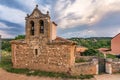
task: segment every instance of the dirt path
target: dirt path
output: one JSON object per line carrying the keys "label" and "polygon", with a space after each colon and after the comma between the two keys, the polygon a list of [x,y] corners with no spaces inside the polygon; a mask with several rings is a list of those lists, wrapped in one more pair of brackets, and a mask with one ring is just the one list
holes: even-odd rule
{"label": "dirt path", "polygon": [[[0,68],[0,80],[77,80],[75,79],[68,79],[54,78],[44,77],[32,76],[28,76],[20,74],[16,74],[7,72],[4,70]],[[92,80],[96,80],[94,79],[89,79]],[[79,80],[81,79],[76,79]],[[88,80],[87,78],[86,80]]]}
{"label": "dirt path", "polygon": [[102,75],[97,75],[95,76],[96,80],[120,80],[120,74],[111,74],[113,75],[109,74],[104,74]]}
{"label": "dirt path", "polygon": [[0,69],[0,80],[61,80],[63,79],[58,79],[46,77],[42,77],[28,76],[19,74],[9,73],[2,69]]}
{"label": "dirt path", "polygon": [[[29,76],[18,74],[11,73],[7,72],[4,70],[0,68],[0,80],[77,80],[75,79],[69,79],[55,78],[44,77],[34,76]],[[111,74],[113,75],[108,74],[105,74],[101,75],[95,75],[95,79],[88,79],[91,80],[120,80],[120,74]],[[79,80],[81,79],[76,79]],[[87,78],[86,80],[88,80]]]}

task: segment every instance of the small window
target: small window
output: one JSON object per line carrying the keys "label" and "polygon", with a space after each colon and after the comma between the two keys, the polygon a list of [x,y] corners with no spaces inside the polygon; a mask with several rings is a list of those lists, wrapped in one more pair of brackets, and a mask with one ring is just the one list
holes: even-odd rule
{"label": "small window", "polygon": [[35,49],[35,54],[37,57],[38,53],[38,49]]}
{"label": "small window", "polygon": [[44,21],[42,20],[41,19],[39,23],[40,25],[40,33],[44,33]]}

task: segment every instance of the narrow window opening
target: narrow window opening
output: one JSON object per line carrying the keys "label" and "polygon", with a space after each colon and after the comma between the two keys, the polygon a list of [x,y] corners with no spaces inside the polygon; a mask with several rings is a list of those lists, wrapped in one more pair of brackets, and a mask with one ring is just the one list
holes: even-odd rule
{"label": "narrow window opening", "polygon": [[38,53],[38,49],[35,49],[35,54],[37,57]]}
{"label": "narrow window opening", "polygon": [[40,20],[40,33],[44,33],[44,24],[43,20]]}
{"label": "narrow window opening", "polygon": [[34,35],[34,23],[35,22],[31,21],[31,35]]}

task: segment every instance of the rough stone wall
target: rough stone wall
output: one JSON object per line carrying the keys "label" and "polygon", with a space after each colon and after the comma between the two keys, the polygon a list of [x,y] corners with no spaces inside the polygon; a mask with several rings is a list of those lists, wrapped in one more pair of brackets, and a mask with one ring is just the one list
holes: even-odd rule
{"label": "rough stone wall", "polygon": [[[37,40],[41,40],[42,37],[43,38],[48,40],[46,41],[50,40],[50,31],[51,33],[50,28],[50,24],[51,26],[49,19],[47,18],[34,19],[30,19],[26,18],[26,39],[25,39],[27,42],[28,43],[31,41],[36,41],[36,39],[37,37]],[[35,31],[34,29],[35,34],[33,35],[30,34],[31,26],[30,22],[33,21],[34,21]],[[39,21],[42,20],[44,21],[44,33],[40,33],[40,26]],[[37,42],[38,42],[39,41],[37,41]],[[40,38],[40,39],[39,39],[39,38]]]}
{"label": "rough stone wall", "polygon": [[93,61],[91,60],[96,58],[97,60],[97,57],[95,56],[76,56],[75,60],[76,59],[82,59],[86,61]]}
{"label": "rough stone wall", "polygon": [[120,72],[120,62],[118,63],[113,63],[112,66],[112,73],[115,73]]}
{"label": "rough stone wall", "polygon": [[120,72],[120,59],[114,60],[116,59],[107,59],[106,62],[106,72],[110,74],[115,73],[116,73]]}
{"label": "rough stone wall", "polygon": [[[32,46],[29,44],[13,44],[12,47],[12,52],[13,58],[12,56],[13,66],[15,68],[23,68],[34,69],[46,71],[62,72],[66,72],[68,71],[70,67],[74,66],[75,59],[74,54],[75,46],[71,45],[50,44],[51,45],[45,44],[47,45],[42,44],[45,46]],[[38,53],[36,56],[35,52],[35,49],[38,49]],[[35,45],[34,43],[31,45]]]}
{"label": "rough stone wall", "polygon": [[74,67],[72,67],[71,74],[74,75],[87,74],[98,74],[98,60],[94,59],[92,60],[94,61],[80,63],[76,63]]}

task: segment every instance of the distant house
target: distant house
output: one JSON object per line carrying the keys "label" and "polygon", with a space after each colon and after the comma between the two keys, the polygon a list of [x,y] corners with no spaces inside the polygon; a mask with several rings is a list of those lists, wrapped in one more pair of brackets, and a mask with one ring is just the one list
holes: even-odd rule
{"label": "distant house", "polygon": [[112,53],[117,55],[120,54],[120,33],[118,34],[114,37],[112,38],[111,43],[111,49]]}

